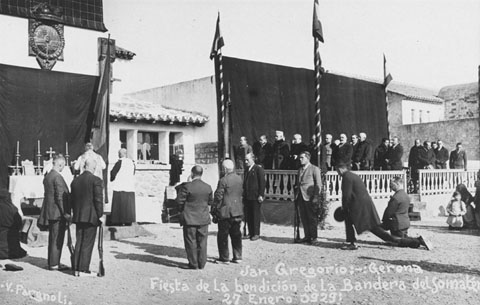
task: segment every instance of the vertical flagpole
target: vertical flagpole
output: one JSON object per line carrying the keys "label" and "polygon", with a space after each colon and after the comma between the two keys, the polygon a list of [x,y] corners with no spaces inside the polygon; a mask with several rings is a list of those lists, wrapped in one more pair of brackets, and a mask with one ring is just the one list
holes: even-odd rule
{"label": "vertical flagpole", "polygon": [[107,70],[108,75],[106,75],[108,81],[106,91],[106,114],[105,123],[106,141],[105,145],[106,153],[105,161],[106,167],[103,174],[104,180],[104,197],[105,195],[104,202],[109,204],[108,191],[108,177],[109,169],[108,171],[109,165],[109,155],[110,125],[110,103],[111,81],[111,74],[112,68],[110,55],[111,50],[110,41],[110,34],[108,34],[107,43],[107,48],[106,61],[110,61],[108,63],[106,62],[104,63],[109,65],[108,72]]}
{"label": "vertical flagpole", "polygon": [[322,26],[319,17],[319,5],[318,0],[314,0],[313,11],[312,34],[314,38],[314,57],[315,79],[315,123],[316,125],[315,130],[316,146],[318,166],[321,167],[321,151],[320,147],[321,143],[321,126],[320,103],[320,82],[322,71],[322,65],[319,48],[319,42],[324,42]]}
{"label": "vertical flagpole", "polygon": [[315,74],[315,122],[316,126],[315,131],[316,141],[317,161],[318,166],[321,166],[321,151],[320,147],[321,143],[321,128],[320,105],[320,86],[321,72],[320,74],[321,63],[319,49],[319,41],[316,36],[314,39],[314,52]]}
{"label": "vertical flagpole", "polygon": [[[227,112],[225,101],[224,83],[223,66],[223,61],[221,49],[224,45],[223,38],[220,31],[220,13],[218,13],[214,38],[210,55],[210,59],[214,59],[215,67],[215,77],[217,93],[217,108],[220,103],[219,109],[220,108],[219,112],[220,116],[218,127],[219,152],[219,156],[223,148],[223,158],[229,158],[230,156],[228,147],[229,143],[228,138],[229,140],[228,129],[228,120],[226,120]],[[222,145],[219,144],[223,141]]]}
{"label": "vertical flagpole", "polygon": [[389,140],[390,138],[389,122],[388,113],[388,104],[389,106],[388,99],[388,92],[387,87],[391,80],[391,75],[389,74],[387,74],[386,63],[386,58],[384,53],[383,56],[383,65],[384,79],[384,83],[383,81],[384,89],[386,106],[387,132],[387,136]]}
{"label": "vertical flagpole", "polygon": [[225,159],[231,158],[230,157],[230,114],[231,92],[230,83],[229,81],[227,85],[228,87],[228,100],[222,104],[225,109],[224,113],[223,111],[224,122],[223,127],[224,125],[224,143]]}
{"label": "vertical flagpole", "polygon": [[228,122],[227,118],[228,112],[225,103],[224,79],[223,72],[223,59],[221,49],[218,49],[218,56],[219,78],[219,83],[221,111],[221,118],[223,131],[224,143],[224,155],[225,159],[230,158],[229,149],[228,150],[229,145],[228,126]]}

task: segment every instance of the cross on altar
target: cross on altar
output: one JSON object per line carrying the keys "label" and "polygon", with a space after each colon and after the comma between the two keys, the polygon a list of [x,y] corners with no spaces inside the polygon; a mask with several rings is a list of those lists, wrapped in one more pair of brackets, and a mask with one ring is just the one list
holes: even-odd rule
{"label": "cross on altar", "polygon": [[49,147],[51,148],[47,151],[45,152],[49,155],[49,159],[52,159],[53,154],[55,154],[55,151],[52,150],[52,147]]}

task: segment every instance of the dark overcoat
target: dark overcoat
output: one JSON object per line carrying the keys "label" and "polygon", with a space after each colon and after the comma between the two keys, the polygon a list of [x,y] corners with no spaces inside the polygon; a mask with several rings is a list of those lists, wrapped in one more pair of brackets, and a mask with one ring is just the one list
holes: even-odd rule
{"label": "dark overcoat", "polygon": [[391,171],[392,170],[402,170],[403,168],[402,155],[403,157],[403,148],[400,143],[395,146],[390,148],[388,155],[389,163]]}
{"label": "dark overcoat", "polygon": [[219,180],[217,188],[214,194],[214,200],[213,207],[216,214],[220,219],[227,219],[233,217],[239,217],[243,216],[243,205],[242,201],[243,185],[241,177],[235,173],[231,172],[226,174]]}
{"label": "dark overcoat", "polygon": [[410,199],[406,192],[402,189],[396,192],[391,198],[388,203],[387,207],[384,212],[382,219],[383,224],[385,225],[385,229],[395,231],[407,229],[410,227],[410,222],[408,214],[408,211],[410,203]]}
{"label": "dark overcoat", "polygon": [[53,221],[62,219],[62,213],[69,214],[71,209],[70,206],[70,195],[68,187],[60,173],[55,170],[51,170],[45,177],[43,181],[44,189],[44,198],[39,218],[37,222],[40,228],[48,226],[50,220]]}
{"label": "dark overcoat", "polygon": [[184,183],[177,187],[178,194],[176,200],[180,207],[181,213],[181,225],[201,226],[210,224],[210,212],[209,207],[213,201],[213,192],[211,186],[200,179],[194,179],[193,181]]}
{"label": "dark overcoat", "polygon": [[250,200],[258,200],[258,197],[261,196],[263,197],[265,192],[265,176],[264,169],[259,165],[254,164],[251,170],[247,167],[244,169],[243,192],[243,199]]}
{"label": "dark overcoat", "polygon": [[345,144],[337,146],[334,148],[332,157],[334,160],[334,164],[335,166],[341,163],[342,163],[346,164],[350,166],[352,161],[353,150],[353,146],[349,143],[345,143]]}
{"label": "dark overcoat", "polygon": [[358,234],[365,232],[376,226],[380,225],[380,220],[372,200],[363,182],[359,176],[347,170],[342,177],[342,206],[344,210],[351,219]]}
{"label": "dark overcoat", "polygon": [[83,173],[74,179],[71,185],[71,189],[72,207],[73,211],[72,220],[73,223],[89,223],[93,225],[99,225],[99,220],[103,214],[103,183],[101,179],[88,171],[84,171]]}

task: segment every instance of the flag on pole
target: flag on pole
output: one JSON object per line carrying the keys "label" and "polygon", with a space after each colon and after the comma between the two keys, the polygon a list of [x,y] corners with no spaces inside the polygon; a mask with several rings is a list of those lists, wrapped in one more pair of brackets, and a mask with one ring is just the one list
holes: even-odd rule
{"label": "flag on pole", "polygon": [[100,63],[101,70],[100,71],[100,80],[97,93],[94,111],[94,119],[92,127],[92,143],[95,149],[105,160],[108,156],[109,112],[109,103],[111,70],[110,47],[111,41],[108,37],[105,55]]}
{"label": "flag on pole", "polygon": [[217,21],[216,24],[216,28],[214,37],[213,41],[210,55],[210,59],[212,59],[216,56],[218,52],[224,45],[224,41],[220,31],[220,14],[218,13]]}
{"label": "flag on pole", "polygon": [[387,87],[389,83],[393,80],[393,78],[389,71],[387,69],[386,62],[386,58],[384,53],[383,55],[383,59],[384,77],[384,84],[385,88]]}
{"label": "flag on pole", "polygon": [[322,25],[320,21],[318,16],[320,15],[318,13],[319,9],[319,5],[318,0],[314,0],[313,16],[312,35],[316,38],[323,43],[324,41],[323,34]]}
{"label": "flag on pole", "polygon": [[218,13],[215,32],[211,50],[210,55],[210,59],[215,59],[214,64],[215,62],[216,87],[217,89],[217,100],[220,106],[220,115],[221,119],[219,123],[219,138],[223,138],[223,150],[225,158],[230,158],[228,145],[229,129],[229,123],[227,119],[228,115],[228,110],[226,106],[224,87],[223,62],[221,49],[224,45],[224,41],[220,29],[220,13]]}
{"label": "flag on pole", "polygon": [[104,191],[104,202],[108,203],[108,173],[109,135],[109,123],[110,101],[111,59],[111,48],[115,49],[115,41],[110,40],[110,34],[106,41],[105,56],[103,56],[103,42],[105,39],[101,40],[102,44],[100,56],[100,78],[94,111],[94,120],[92,126],[92,133],[91,142],[96,152],[102,157],[106,164],[107,168],[103,171]]}

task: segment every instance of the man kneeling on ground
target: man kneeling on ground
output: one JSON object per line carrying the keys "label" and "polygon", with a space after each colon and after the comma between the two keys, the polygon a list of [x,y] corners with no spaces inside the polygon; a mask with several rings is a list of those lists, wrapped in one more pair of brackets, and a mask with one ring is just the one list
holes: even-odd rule
{"label": "man kneeling on ground", "polygon": [[347,244],[342,247],[343,250],[355,250],[359,248],[356,244],[355,231],[359,234],[369,231],[383,240],[391,243],[395,246],[402,247],[418,248],[423,245],[427,250],[431,250],[432,246],[421,236],[417,238],[405,237],[402,238],[393,236],[382,228],[380,220],[372,200],[361,178],[357,175],[349,171],[346,164],[337,164],[337,172],[342,178],[342,208],[345,215],[346,238]]}
{"label": "man kneeling on ground", "polygon": [[386,230],[390,230],[391,235],[402,238],[408,236],[408,230],[410,226],[410,221],[408,213],[409,208],[410,204],[410,198],[404,190],[403,182],[403,178],[399,176],[395,176],[390,182],[390,188],[395,192],[389,201],[387,207],[384,212],[382,219],[382,227]]}

